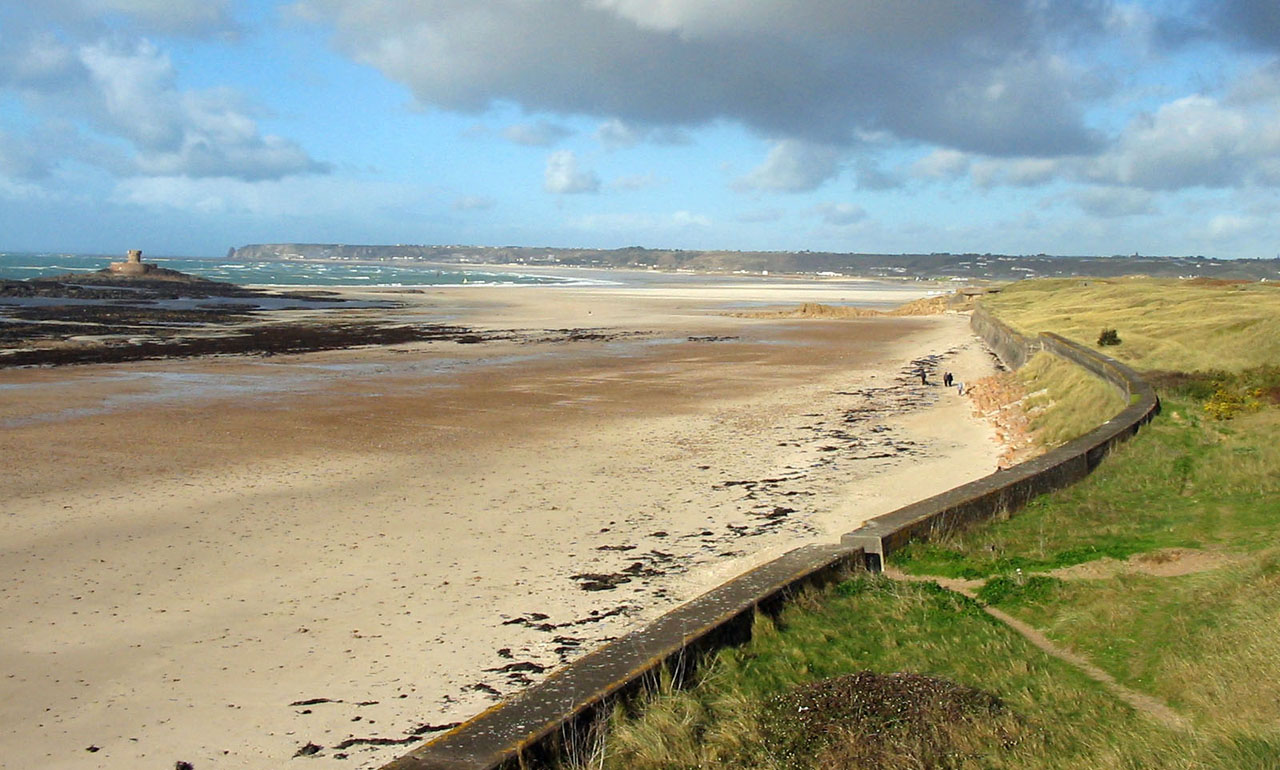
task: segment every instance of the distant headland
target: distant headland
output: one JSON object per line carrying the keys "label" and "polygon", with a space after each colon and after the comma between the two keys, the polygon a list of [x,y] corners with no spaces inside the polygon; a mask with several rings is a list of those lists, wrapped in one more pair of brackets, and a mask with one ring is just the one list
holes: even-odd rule
{"label": "distant headland", "polygon": [[1153,277],[1182,278],[1208,277],[1229,280],[1280,280],[1280,260],[1219,259],[1201,256],[1149,256],[1139,255],[1091,256],[1011,255],[966,253],[894,254],[799,251],[755,251],[651,249],[637,246],[615,249],[599,249],[505,246],[428,245],[366,245],[295,243],[245,245],[229,249],[227,257],[233,260],[414,260],[448,264],[524,265],[763,274],[780,274],[933,280],[984,280],[1007,281],[1033,277],[1047,277],[1144,275]]}

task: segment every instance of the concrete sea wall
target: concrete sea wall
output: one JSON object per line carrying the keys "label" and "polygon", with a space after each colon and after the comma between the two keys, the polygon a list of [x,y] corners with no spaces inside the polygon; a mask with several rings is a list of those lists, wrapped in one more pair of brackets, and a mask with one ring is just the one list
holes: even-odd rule
{"label": "concrete sea wall", "polygon": [[1020,334],[980,308],[972,313],[972,327],[1010,368],[1019,368],[1041,349],[1090,370],[1120,390],[1130,403],[1124,410],[1089,433],[1030,460],[876,518],[842,537],[843,544],[864,549],[870,569],[879,569],[886,557],[912,540],[927,540],[1001,513],[1019,509],[1036,496],[1076,482],[1091,472],[1117,443],[1128,439],[1159,412],[1160,404],[1154,389],[1126,365],[1080,344],[1048,332],[1033,338]]}
{"label": "concrete sea wall", "polygon": [[1133,435],[1159,411],[1160,403],[1153,389],[1126,365],[1060,336],[1045,333],[1033,338],[1018,333],[980,308],[972,313],[972,327],[1009,368],[1019,368],[1041,349],[1070,361],[1102,377],[1126,395],[1130,406],[1088,434],[1033,459],[876,518],[842,537],[840,545],[816,545],[796,549],[715,589],[569,665],[509,701],[503,702],[385,766],[382,770],[511,770],[540,765],[546,759],[573,754],[591,741],[614,702],[656,682],[664,669],[677,680],[694,669],[702,655],[749,640],[755,612],[775,613],[796,591],[834,581],[863,566],[878,571],[890,554],[914,539],[929,539],[1022,506],[1037,495],[1074,483],[1092,471],[1114,445]]}

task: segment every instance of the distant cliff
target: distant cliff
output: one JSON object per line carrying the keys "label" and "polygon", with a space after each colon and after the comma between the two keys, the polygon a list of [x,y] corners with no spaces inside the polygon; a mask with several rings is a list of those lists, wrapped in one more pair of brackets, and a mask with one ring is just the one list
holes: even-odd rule
{"label": "distant cliff", "polygon": [[701,271],[800,274],[834,274],[850,276],[937,279],[967,279],[1014,280],[1027,277],[1114,276],[1140,274],[1158,277],[1208,277],[1231,280],[1280,280],[1280,260],[1221,260],[1202,257],[1164,257],[1128,256],[1094,257],[1036,255],[1022,256],[983,254],[870,254],[815,252],[759,252],[672,250],[632,247],[610,250],[504,246],[500,247],[449,245],[365,245],[288,243],[248,245],[228,250],[228,259],[243,261],[293,259],[316,260],[371,260],[411,259],[448,264],[514,264]]}

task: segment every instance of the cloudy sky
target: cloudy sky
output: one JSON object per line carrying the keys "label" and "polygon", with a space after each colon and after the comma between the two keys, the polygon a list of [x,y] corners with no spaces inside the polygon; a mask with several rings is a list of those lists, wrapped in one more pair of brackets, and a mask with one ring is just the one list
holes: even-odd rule
{"label": "cloudy sky", "polygon": [[1276,257],[1280,246],[1280,5],[1270,0],[227,0],[0,0],[0,249],[216,255],[237,244],[281,241],[933,252],[1204,254],[1225,257]]}

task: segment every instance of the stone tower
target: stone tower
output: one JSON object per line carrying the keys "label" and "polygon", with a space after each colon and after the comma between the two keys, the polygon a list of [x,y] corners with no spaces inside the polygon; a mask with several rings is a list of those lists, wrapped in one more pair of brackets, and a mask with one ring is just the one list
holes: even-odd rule
{"label": "stone tower", "polygon": [[109,264],[109,269],[111,273],[130,276],[143,275],[153,269],[154,265],[144,264],[141,260],[141,250],[134,249],[127,252],[127,258],[125,262],[113,262]]}

